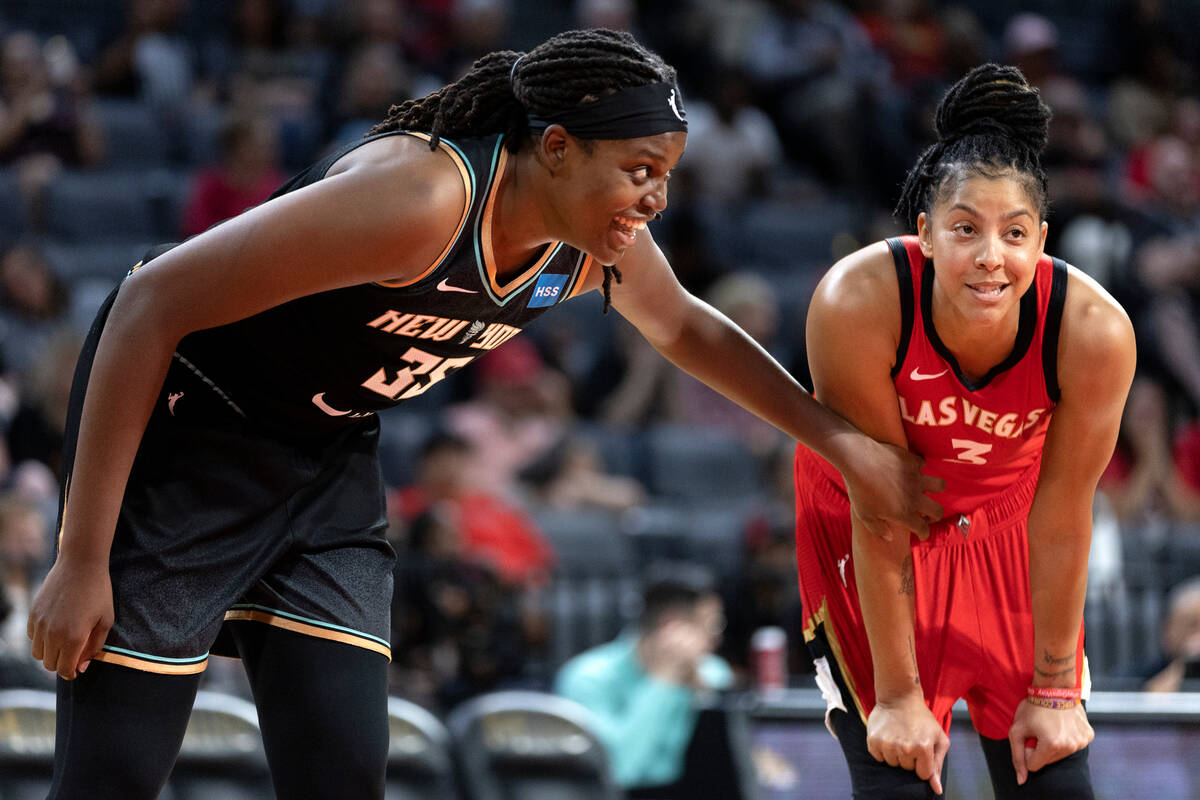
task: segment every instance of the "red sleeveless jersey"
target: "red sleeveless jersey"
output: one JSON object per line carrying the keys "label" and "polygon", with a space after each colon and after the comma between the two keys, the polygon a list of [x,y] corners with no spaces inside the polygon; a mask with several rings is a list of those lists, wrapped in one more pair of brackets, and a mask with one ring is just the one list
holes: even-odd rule
{"label": "red sleeveless jersey", "polygon": [[1039,467],[1046,430],[1059,394],[1056,365],[1058,337],[1067,285],[1067,268],[1063,261],[1044,255],[1038,262],[1033,283],[1020,300],[1019,328],[1011,355],[976,381],[968,380],[934,328],[931,308],[934,273],[932,261],[924,258],[915,235],[888,240],[898,275],[902,314],[901,337],[892,374],[910,450],[926,458],[926,472],[945,479],[948,489],[937,497],[948,515],[968,511],[995,497],[1027,471]]}

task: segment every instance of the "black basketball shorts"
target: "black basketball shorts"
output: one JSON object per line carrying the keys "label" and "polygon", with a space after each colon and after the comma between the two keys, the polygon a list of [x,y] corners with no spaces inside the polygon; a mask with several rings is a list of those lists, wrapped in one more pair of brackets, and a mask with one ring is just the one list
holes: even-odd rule
{"label": "black basketball shorts", "polygon": [[[270,625],[371,650],[390,658],[390,614],[394,553],[385,538],[386,516],[377,454],[378,420],[373,416],[319,442],[286,441],[259,430],[243,416],[233,399],[206,379],[201,369],[176,355],[141,441],[124,496],[109,561],[116,621],[97,659],[146,671],[179,675],[204,671],[209,654],[236,656],[229,637],[219,635],[226,621],[246,621]],[[87,338],[74,380],[64,453],[64,501],[69,490],[80,413],[97,341],[114,298],[114,289]]]}

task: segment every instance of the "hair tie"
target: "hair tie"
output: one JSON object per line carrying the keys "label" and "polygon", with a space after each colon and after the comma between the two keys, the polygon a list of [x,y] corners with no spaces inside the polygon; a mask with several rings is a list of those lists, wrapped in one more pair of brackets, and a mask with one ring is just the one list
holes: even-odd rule
{"label": "hair tie", "polygon": [[524,57],[526,53],[521,53],[514,61],[510,69],[509,82],[510,80],[510,87],[514,95],[516,94],[515,81],[515,71],[519,63]]}

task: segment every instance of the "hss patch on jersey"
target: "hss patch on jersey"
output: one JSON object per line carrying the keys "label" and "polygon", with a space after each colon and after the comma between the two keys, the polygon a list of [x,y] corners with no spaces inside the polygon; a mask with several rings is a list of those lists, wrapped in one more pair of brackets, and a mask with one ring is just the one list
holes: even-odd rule
{"label": "hss patch on jersey", "polygon": [[542,274],[531,294],[527,307],[532,308],[551,306],[557,302],[570,276],[561,274]]}

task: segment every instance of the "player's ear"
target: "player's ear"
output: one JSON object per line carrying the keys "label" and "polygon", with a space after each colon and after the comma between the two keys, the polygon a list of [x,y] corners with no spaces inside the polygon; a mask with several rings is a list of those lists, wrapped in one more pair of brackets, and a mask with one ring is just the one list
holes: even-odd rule
{"label": "player's ear", "polygon": [[556,174],[565,164],[570,143],[570,138],[563,126],[556,124],[552,124],[543,131],[538,144],[539,159],[545,164],[552,174]]}
{"label": "player's ear", "polygon": [[927,258],[932,258],[932,233],[930,228],[928,214],[925,212],[919,212],[917,219],[917,234],[922,254]]}

